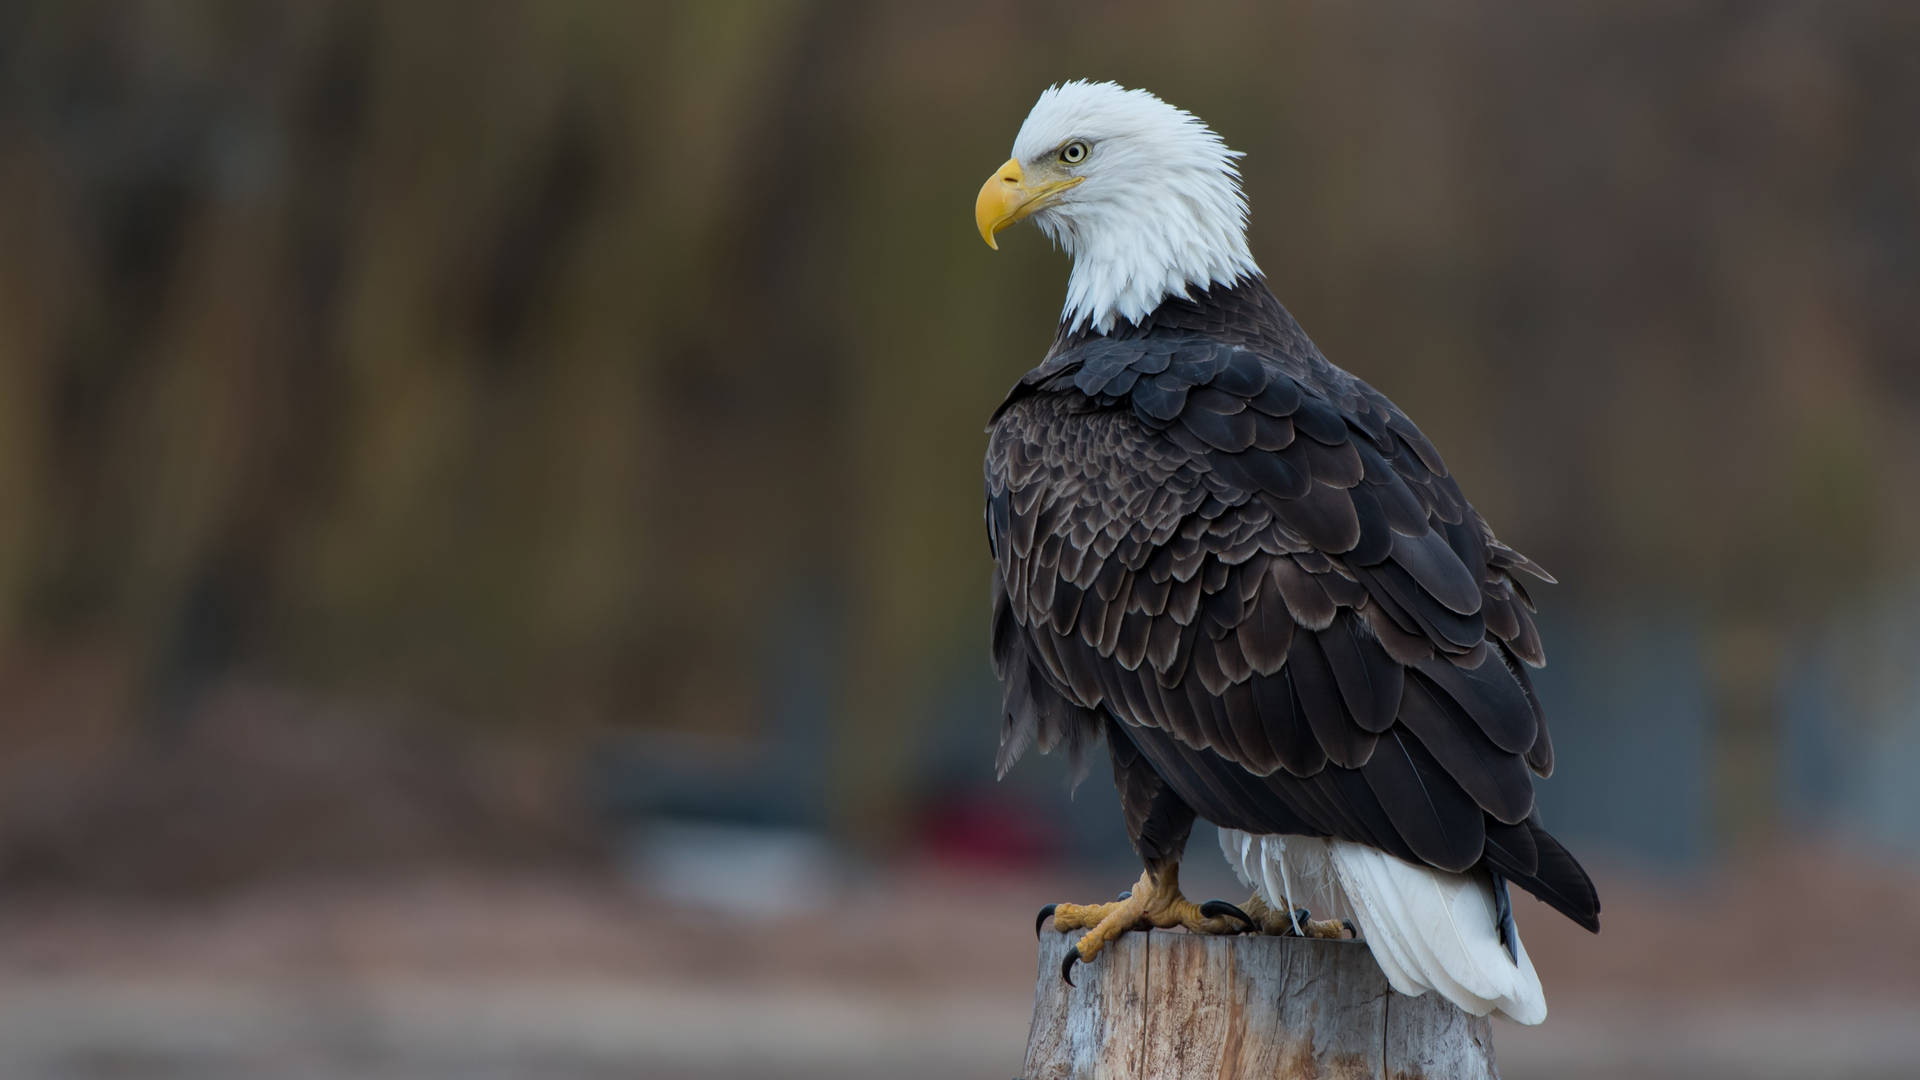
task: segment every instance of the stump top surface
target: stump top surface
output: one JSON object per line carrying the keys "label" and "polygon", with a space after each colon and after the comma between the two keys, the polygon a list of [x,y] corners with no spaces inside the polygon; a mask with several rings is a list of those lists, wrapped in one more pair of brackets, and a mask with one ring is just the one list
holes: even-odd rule
{"label": "stump top surface", "polygon": [[1022,1080],[1265,1080],[1299,1078],[1343,1080],[1495,1077],[1489,1021],[1469,1016],[1434,993],[1412,998],[1393,992],[1365,944],[1355,942],[1257,936],[1208,937],[1175,930],[1125,934],[1091,963],[1074,966],[1075,987],[1062,981],[1059,967],[1076,935],[1048,932],[1039,949],[1034,1012]]}

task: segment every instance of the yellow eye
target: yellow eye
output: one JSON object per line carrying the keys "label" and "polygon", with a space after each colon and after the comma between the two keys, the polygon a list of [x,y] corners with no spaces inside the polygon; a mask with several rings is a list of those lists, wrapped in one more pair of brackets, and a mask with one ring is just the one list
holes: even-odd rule
{"label": "yellow eye", "polygon": [[1068,165],[1075,165],[1085,160],[1091,152],[1087,142],[1076,140],[1065,145],[1059,152],[1059,160]]}

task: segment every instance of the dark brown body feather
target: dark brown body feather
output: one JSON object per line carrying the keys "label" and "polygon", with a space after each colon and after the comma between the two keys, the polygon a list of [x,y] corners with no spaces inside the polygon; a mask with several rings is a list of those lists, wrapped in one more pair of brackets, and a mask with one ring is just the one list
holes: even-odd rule
{"label": "dark brown body feather", "polygon": [[1325,360],[1260,279],[1163,307],[1107,335],[1062,335],[1043,364],[1019,381],[993,419],[986,464],[987,526],[995,561],[993,656],[1006,693],[1001,769],[1028,746],[1110,744],[1130,831],[1148,862],[1177,859],[1193,814],[1248,832],[1339,837],[1450,871],[1492,869],[1593,930],[1599,901],[1583,869],[1539,824],[1531,777],[1552,770],[1551,740],[1524,666],[1545,659],[1516,569],[1546,575],[1498,540],[1461,494],[1429,440],[1380,393]]}

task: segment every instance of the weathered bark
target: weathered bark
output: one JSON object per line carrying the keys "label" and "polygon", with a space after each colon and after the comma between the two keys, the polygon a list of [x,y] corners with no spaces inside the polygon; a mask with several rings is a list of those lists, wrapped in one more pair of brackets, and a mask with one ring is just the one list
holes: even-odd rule
{"label": "weathered bark", "polygon": [[1387,1080],[1496,1080],[1489,1020],[1469,1016],[1433,992],[1414,999],[1393,992],[1365,946],[1361,943],[1261,936],[1211,937],[1171,931],[1131,932],[1112,944],[1091,964],[1075,965],[1073,988],[1060,978],[1060,965],[1076,935],[1046,933],[1041,944],[1034,1011],[1022,1080]]}

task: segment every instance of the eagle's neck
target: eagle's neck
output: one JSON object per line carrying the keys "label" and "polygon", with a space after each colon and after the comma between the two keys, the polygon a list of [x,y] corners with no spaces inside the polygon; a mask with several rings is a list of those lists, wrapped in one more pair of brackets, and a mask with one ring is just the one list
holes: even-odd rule
{"label": "eagle's neck", "polygon": [[1070,219],[1041,219],[1040,224],[1074,259],[1061,320],[1066,327],[1106,333],[1123,323],[1139,323],[1164,303],[1260,276],[1249,250],[1245,232],[1245,202],[1228,174],[1215,173],[1212,184],[1194,184],[1177,198],[1110,199],[1078,209]]}
{"label": "eagle's neck", "polygon": [[1258,343],[1280,352],[1298,351],[1303,355],[1315,351],[1304,331],[1270,291],[1264,278],[1257,270],[1231,284],[1189,289],[1186,295],[1167,297],[1138,319],[1118,319],[1103,332],[1084,322],[1077,324],[1064,316],[1048,354],[1049,361],[1096,338],[1125,339],[1159,335],[1197,333],[1239,343]]}

